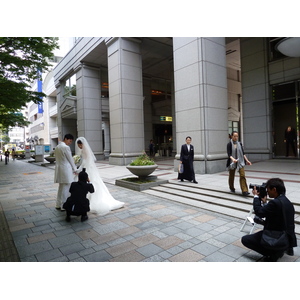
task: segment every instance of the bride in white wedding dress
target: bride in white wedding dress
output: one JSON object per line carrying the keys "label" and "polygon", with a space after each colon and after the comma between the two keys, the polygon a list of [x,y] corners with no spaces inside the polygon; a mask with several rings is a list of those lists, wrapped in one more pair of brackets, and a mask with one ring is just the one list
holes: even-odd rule
{"label": "bride in white wedding dress", "polygon": [[96,159],[87,141],[84,137],[80,137],[76,139],[75,148],[75,153],[81,157],[81,163],[78,169],[79,173],[83,168],[86,168],[86,172],[88,173],[90,181],[93,184],[95,191],[94,193],[89,193],[88,197],[90,201],[90,213],[96,213],[102,215],[106,214],[112,210],[118,209],[124,206],[124,202],[117,201],[113,198],[100,176],[97,168],[95,163]]}

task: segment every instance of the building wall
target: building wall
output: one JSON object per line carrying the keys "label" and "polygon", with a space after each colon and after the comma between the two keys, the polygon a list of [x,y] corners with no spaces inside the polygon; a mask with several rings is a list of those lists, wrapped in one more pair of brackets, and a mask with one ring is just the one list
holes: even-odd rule
{"label": "building wall", "polygon": [[243,142],[245,150],[248,155],[250,160],[262,160],[272,158],[271,120],[270,93],[269,85],[268,66],[267,46],[265,38],[241,38],[241,59],[242,81],[242,91],[243,99],[242,103],[243,109]]}
{"label": "building wall", "polygon": [[195,150],[194,157],[194,164],[195,172],[199,174],[219,172],[225,170],[226,146],[228,139],[228,120],[227,79],[225,49],[225,38],[173,38],[174,50],[174,70],[176,125],[177,153],[176,158],[179,158],[181,145],[185,143],[186,136],[191,136]]}

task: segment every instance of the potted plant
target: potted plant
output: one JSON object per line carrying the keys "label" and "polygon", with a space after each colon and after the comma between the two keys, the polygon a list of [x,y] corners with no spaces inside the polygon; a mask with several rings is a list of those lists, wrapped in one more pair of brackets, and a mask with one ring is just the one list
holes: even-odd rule
{"label": "potted plant", "polygon": [[144,153],[137,158],[133,161],[127,166],[126,167],[129,171],[140,178],[144,178],[151,174],[154,170],[158,167],[152,159],[144,152]]}
{"label": "potted plant", "polygon": [[53,163],[54,163],[56,159],[55,158],[54,152],[51,152],[50,155],[44,158],[45,160],[52,164]]}

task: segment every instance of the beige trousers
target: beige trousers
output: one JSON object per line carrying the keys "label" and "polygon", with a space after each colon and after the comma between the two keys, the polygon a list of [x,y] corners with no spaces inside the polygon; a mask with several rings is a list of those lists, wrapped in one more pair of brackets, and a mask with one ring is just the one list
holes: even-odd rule
{"label": "beige trousers", "polygon": [[[240,187],[243,193],[244,192],[248,192],[248,188],[247,183],[245,176],[245,172],[244,168],[242,168],[238,170],[240,177]],[[229,170],[229,180],[228,178],[229,188],[232,190],[236,189],[234,188],[234,184],[235,174],[236,169],[232,169],[234,170]]]}

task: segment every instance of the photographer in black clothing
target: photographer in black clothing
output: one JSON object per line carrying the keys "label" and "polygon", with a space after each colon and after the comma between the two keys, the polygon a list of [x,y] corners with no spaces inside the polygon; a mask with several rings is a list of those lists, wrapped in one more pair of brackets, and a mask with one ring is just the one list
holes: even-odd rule
{"label": "photographer in black clothing", "polygon": [[[283,181],[278,178],[272,178],[267,181],[266,186],[268,196],[275,199],[269,201],[266,205],[261,206],[261,201],[266,204],[267,200],[266,197],[260,198],[255,186],[253,190],[254,197],[253,204],[255,215],[261,218],[265,218],[264,229],[273,230],[285,230],[285,223],[281,203],[283,204],[286,217],[286,228],[289,238],[289,247],[285,250],[288,255],[293,255],[293,247],[297,247],[297,242],[294,229],[295,229],[294,218],[295,211],[293,205],[285,195],[285,187]],[[259,232],[241,237],[242,244],[248,248],[253,250],[265,256],[267,261],[276,261],[284,255],[284,251],[277,251],[264,248],[261,244],[261,239],[263,231],[259,231]]]}

